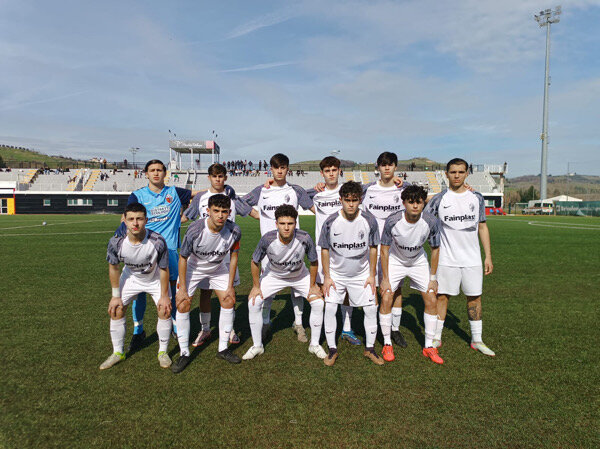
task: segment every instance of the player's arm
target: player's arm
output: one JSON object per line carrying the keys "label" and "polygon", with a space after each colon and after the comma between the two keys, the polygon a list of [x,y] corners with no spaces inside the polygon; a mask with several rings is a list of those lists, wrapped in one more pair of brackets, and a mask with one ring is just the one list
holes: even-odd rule
{"label": "player's arm", "polygon": [[436,276],[439,260],[439,247],[435,247],[431,249],[431,258],[430,277],[430,281],[428,287],[428,291],[433,291],[436,295],[438,289],[437,274]]}
{"label": "player's arm", "polygon": [[114,265],[114,264],[109,263],[109,280],[111,285],[112,293],[108,308],[108,313],[110,317],[116,318],[118,309],[123,308],[123,304],[121,299],[120,286],[119,287],[120,279],[120,273],[119,264]]}
{"label": "player's arm", "polygon": [[254,305],[256,297],[260,296],[262,299],[262,293],[260,287],[260,267],[256,261],[252,260],[251,263],[251,272],[253,283],[252,289],[249,294],[249,300],[252,300],[252,304]]}
{"label": "player's arm", "polygon": [[381,244],[381,249],[380,256],[381,264],[382,280],[380,284],[380,290],[381,294],[391,293],[391,285],[389,279],[389,254],[390,246]]}
{"label": "player's arm", "polygon": [[157,308],[164,311],[164,315],[168,317],[170,316],[172,307],[170,298],[169,297],[169,290],[170,286],[169,275],[169,271],[168,267],[164,268],[160,268],[160,278],[161,292],[161,296],[157,304]]}
{"label": "player's arm", "polygon": [[316,284],[316,280],[318,269],[318,262],[316,261],[310,263],[309,269],[310,277],[310,285],[309,292],[307,300],[315,298],[319,298],[323,296],[320,289]]}
{"label": "player's arm", "polygon": [[486,222],[480,222],[478,229],[479,237],[483,247],[485,255],[484,264],[484,272],[486,275],[491,274],[493,270],[493,266],[491,252],[491,243],[490,239],[489,230]]}
{"label": "player's arm", "polygon": [[377,246],[370,246],[369,251],[369,275],[363,287],[367,287],[367,285],[370,285],[373,293],[374,295],[376,290],[375,276],[376,278],[377,254]]}
{"label": "player's arm", "polygon": [[187,272],[188,258],[180,254],[178,265],[179,274],[179,278],[178,282],[179,284],[179,288],[176,294],[176,304],[178,307],[180,303],[185,302],[191,302],[192,298],[189,296],[187,288]]}
{"label": "player's arm", "polygon": [[335,284],[331,277],[330,272],[330,254],[328,248],[322,248],[322,260],[324,279],[322,288],[324,296],[329,296],[330,290],[333,286],[333,290],[337,290]]}
{"label": "player's arm", "polygon": [[256,209],[252,208],[249,214],[250,217],[255,218],[255,219],[260,221],[260,215],[258,211]]}
{"label": "player's arm", "polygon": [[235,295],[234,284],[239,258],[239,252],[240,244],[238,239],[234,244],[230,252],[229,276],[227,290],[225,296],[231,296],[235,305]]}

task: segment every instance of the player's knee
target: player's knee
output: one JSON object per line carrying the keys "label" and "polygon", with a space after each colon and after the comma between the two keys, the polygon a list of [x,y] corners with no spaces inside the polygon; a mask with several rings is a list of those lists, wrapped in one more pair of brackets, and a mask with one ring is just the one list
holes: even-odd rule
{"label": "player's knee", "polygon": [[221,302],[221,307],[225,309],[231,309],[234,307],[235,303],[235,298],[230,296],[226,296]]}
{"label": "player's knee", "polygon": [[249,312],[260,312],[262,309],[264,301],[263,300],[259,298],[255,298],[254,302],[254,304],[252,300],[248,299],[248,304]]}
{"label": "player's knee", "polygon": [[177,310],[182,313],[186,313],[190,311],[190,302],[186,300],[185,301],[181,301],[177,306]]}
{"label": "player's knee", "polygon": [[324,300],[320,298],[310,301],[309,303],[312,309],[319,311],[320,310],[321,311],[324,309],[325,305]]}

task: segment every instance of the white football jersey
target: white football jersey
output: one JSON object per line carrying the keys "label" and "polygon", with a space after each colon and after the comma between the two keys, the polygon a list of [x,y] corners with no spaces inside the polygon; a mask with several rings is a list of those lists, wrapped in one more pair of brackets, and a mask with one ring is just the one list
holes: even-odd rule
{"label": "white football jersey", "polygon": [[307,194],[312,200],[314,204],[316,218],[315,219],[316,223],[315,232],[315,241],[318,242],[320,237],[320,232],[325,221],[331,216],[341,210],[342,206],[340,199],[339,192],[342,184],[340,184],[334,189],[329,189],[325,188],[322,192],[318,192],[314,189],[307,190]]}
{"label": "white football jersey", "polygon": [[325,221],[320,235],[319,246],[323,249],[329,249],[330,271],[339,277],[354,278],[368,276],[369,266],[369,257],[370,247],[379,245],[380,237],[376,220],[374,216],[364,211],[359,211],[357,216],[354,220],[350,221],[343,217],[342,210],[331,216]]}
{"label": "white football jersey", "polygon": [[282,243],[278,235],[278,231],[271,231],[262,236],[253,254],[252,259],[255,263],[260,264],[264,257],[267,256],[268,262],[265,268],[265,273],[271,272],[279,277],[295,277],[307,270],[304,261],[305,255],[311,263],[317,261],[317,256],[314,243],[309,234],[303,230],[297,229],[292,240],[287,244]]}
{"label": "white football jersey", "polygon": [[377,220],[381,237],[384,228],[385,220],[393,213],[405,210],[401,197],[402,190],[410,184],[405,182],[400,188],[395,186],[387,187],[382,187],[378,181],[363,185],[363,190],[362,209],[372,214]]}
{"label": "white football jersey", "polygon": [[169,267],[168,258],[168,251],[166,241],[159,233],[146,229],[146,234],[142,242],[135,244],[131,243],[127,235],[123,236],[114,236],[109,241],[107,249],[107,261],[113,265],[117,265],[122,262],[124,263],[123,273],[128,273],[137,278],[144,281],[153,280],[157,277],[159,268],[165,269]]}
{"label": "white football jersey", "polygon": [[227,220],[220,232],[215,233],[210,230],[206,222],[207,219],[203,218],[191,224],[187,230],[183,240],[180,252],[181,257],[188,258],[188,263],[195,269],[203,269],[209,271],[217,269],[231,251],[239,251],[241,236],[241,231],[238,225],[231,221]]}
{"label": "white football jersey", "polygon": [[405,211],[401,211],[393,214],[386,219],[380,245],[390,246],[390,258],[394,258],[400,262],[403,266],[409,266],[427,263],[427,257],[423,246],[428,239],[431,248],[435,248],[440,246],[440,227],[438,219],[430,213],[423,212],[416,223],[410,223],[406,220]]}
{"label": "white football jersey", "polygon": [[[188,208],[185,210],[184,215],[191,220],[195,220],[199,218],[208,218],[208,213],[207,211],[209,198],[219,193],[211,191],[210,190],[196,194],[192,200]],[[244,209],[244,205],[237,197],[234,189],[226,184],[224,191],[220,193],[228,196],[231,200],[231,212],[228,217],[229,220],[235,222],[236,213],[243,216],[250,212]]]}
{"label": "white football jersey", "polygon": [[[271,231],[276,230],[275,215],[275,209],[281,205],[286,204],[292,205],[296,209],[300,206],[305,209],[309,209],[313,206],[313,202],[302,187],[292,184],[286,184],[282,187],[273,185],[267,189],[262,186],[258,186],[241,199],[250,206],[257,206],[260,214],[260,231],[262,236]],[[299,228],[299,220],[297,220],[297,228]]]}
{"label": "white football jersey", "polygon": [[478,236],[479,222],[486,222],[485,209],[485,201],[482,195],[477,192],[466,191],[462,193],[456,193],[450,190],[444,190],[433,197],[427,205],[425,210],[438,217],[441,224],[441,239],[439,265],[461,267],[481,266],[481,255]]}

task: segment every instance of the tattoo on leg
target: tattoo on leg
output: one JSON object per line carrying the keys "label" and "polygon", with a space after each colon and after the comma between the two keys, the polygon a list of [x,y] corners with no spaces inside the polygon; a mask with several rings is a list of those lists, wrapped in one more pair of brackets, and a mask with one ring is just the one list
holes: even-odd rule
{"label": "tattoo on leg", "polygon": [[474,321],[482,320],[481,319],[481,308],[477,306],[470,306],[472,307],[468,307],[468,314],[469,320]]}

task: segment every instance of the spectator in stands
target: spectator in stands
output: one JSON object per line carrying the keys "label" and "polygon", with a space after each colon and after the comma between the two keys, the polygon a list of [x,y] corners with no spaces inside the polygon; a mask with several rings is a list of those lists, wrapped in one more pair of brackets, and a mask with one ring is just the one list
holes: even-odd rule
{"label": "spectator in stands", "polygon": [[117,185],[116,180],[113,184],[113,190],[116,191],[117,191],[118,186]]}

